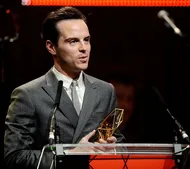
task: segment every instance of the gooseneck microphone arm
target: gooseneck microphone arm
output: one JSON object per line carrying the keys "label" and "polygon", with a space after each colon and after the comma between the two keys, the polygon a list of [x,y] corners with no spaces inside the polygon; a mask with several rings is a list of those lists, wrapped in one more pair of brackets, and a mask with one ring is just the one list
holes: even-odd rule
{"label": "gooseneck microphone arm", "polygon": [[53,114],[51,118],[49,132],[49,141],[50,147],[51,149],[51,145],[55,143],[55,137],[57,140],[57,136],[55,136],[56,126],[56,117],[55,115],[57,110],[60,103],[60,101],[63,85],[63,81],[59,81],[58,84],[56,96],[54,106]]}
{"label": "gooseneck microphone arm", "polygon": [[189,145],[190,142],[189,137],[184,129],[177,119],[172,115],[168,107],[160,93],[156,87],[153,87],[153,89],[156,94],[161,102],[165,107],[166,110],[174,122],[178,128],[178,130],[184,140],[186,140]]}

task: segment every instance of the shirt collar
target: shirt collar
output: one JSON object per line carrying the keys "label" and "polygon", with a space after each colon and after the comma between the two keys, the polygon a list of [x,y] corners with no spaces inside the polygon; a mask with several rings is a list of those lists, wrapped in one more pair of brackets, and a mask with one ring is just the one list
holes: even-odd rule
{"label": "shirt collar", "polygon": [[[52,70],[58,80],[62,80],[63,82],[63,87],[67,89],[69,88],[73,80],[73,79],[61,73],[57,70],[55,70],[57,69],[53,66]],[[77,84],[79,87],[84,85],[83,77],[83,73],[81,70],[81,72],[78,79],[77,80]]]}
{"label": "shirt collar", "polygon": [[77,80],[79,88],[84,85],[83,74],[82,70],[81,72],[78,79]]}

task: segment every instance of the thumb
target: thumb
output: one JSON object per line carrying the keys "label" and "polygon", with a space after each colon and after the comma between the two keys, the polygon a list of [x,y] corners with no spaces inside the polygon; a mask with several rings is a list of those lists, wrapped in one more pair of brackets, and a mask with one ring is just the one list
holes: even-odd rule
{"label": "thumb", "polygon": [[94,134],[95,134],[96,130],[94,130],[92,131],[85,136],[85,139],[89,140]]}

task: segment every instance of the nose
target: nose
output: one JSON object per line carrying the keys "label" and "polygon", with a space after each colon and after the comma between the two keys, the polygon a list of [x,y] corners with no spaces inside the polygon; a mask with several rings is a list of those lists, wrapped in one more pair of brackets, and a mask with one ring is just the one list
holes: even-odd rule
{"label": "nose", "polygon": [[89,45],[84,43],[86,42],[81,42],[79,47],[79,51],[83,53],[86,53],[87,49],[87,45]]}

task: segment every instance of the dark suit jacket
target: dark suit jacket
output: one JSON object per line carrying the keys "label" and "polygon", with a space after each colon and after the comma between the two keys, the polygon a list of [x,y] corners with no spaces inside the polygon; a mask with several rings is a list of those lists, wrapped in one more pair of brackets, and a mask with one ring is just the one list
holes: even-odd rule
{"label": "dark suit jacket", "polygon": [[[36,168],[39,158],[43,146],[48,144],[48,140],[50,120],[54,108],[54,104],[57,88],[58,81],[52,71],[51,69],[43,76],[17,88],[12,92],[11,101],[5,123],[6,127],[5,131],[4,146],[5,163],[8,168],[23,168],[31,169]],[[56,122],[60,130],[60,143],[78,143],[81,139],[83,137],[94,129],[96,129],[107,114],[111,112],[116,106],[116,98],[114,89],[112,85],[108,83],[95,78],[84,73],[85,92],[83,104],[80,116],[78,116],[71,101],[66,92],[62,89],[62,93],[59,107],[56,113]],[[80,162],[87,164],[87,158],[83,157],[75,158]],[[115,135],[120,143],[123,137],[118,131]],[[71,164],[77,164],[73,160]],[[49,163],[49,160],[45,161]]]}

